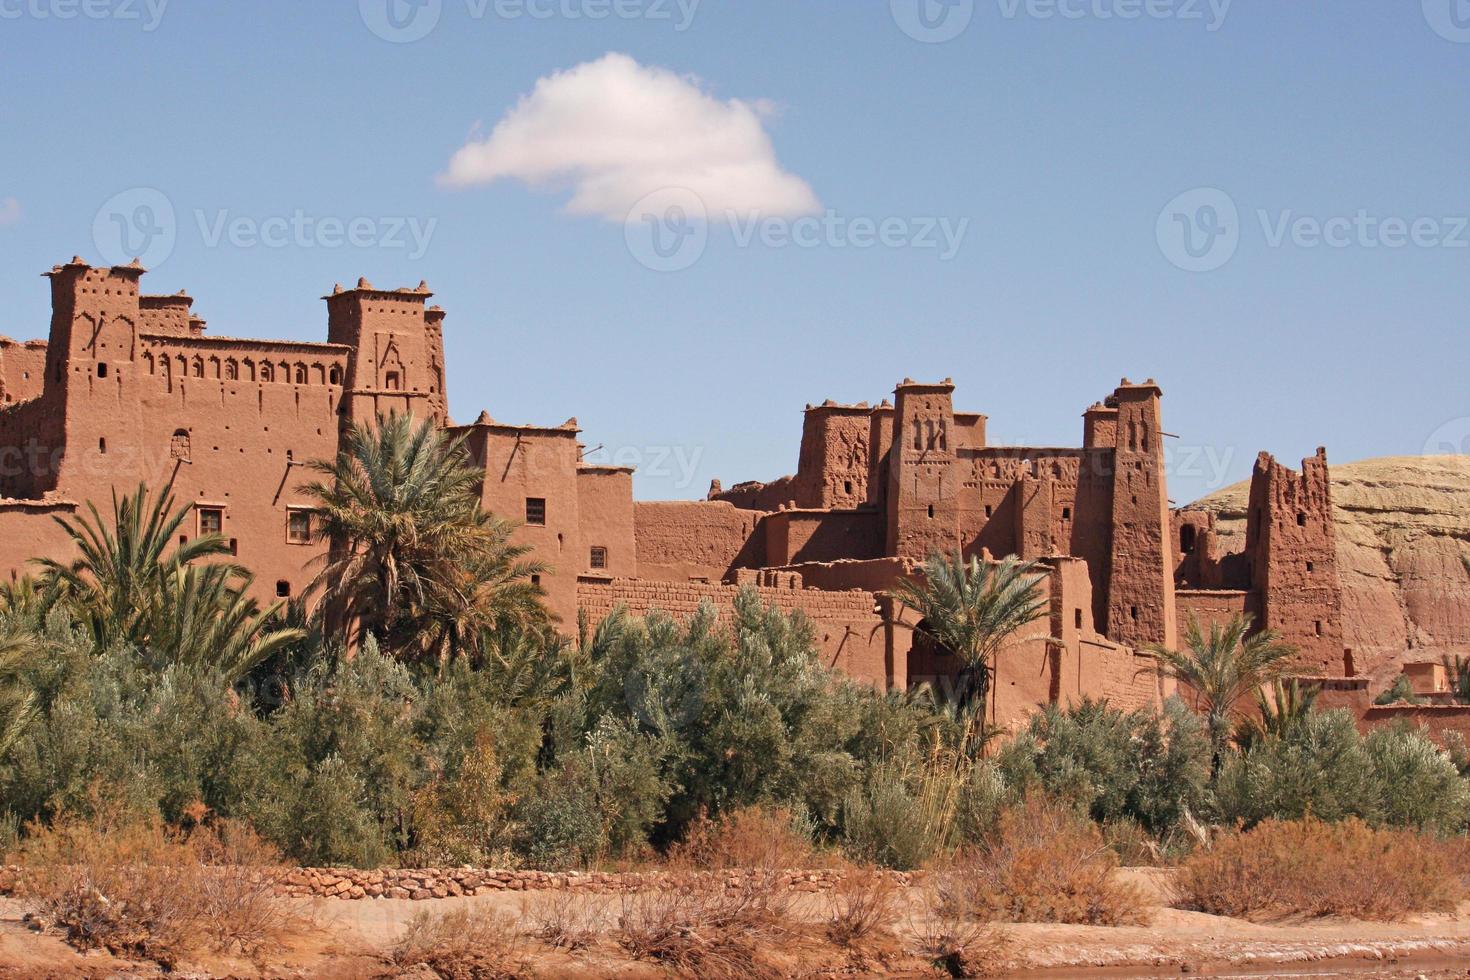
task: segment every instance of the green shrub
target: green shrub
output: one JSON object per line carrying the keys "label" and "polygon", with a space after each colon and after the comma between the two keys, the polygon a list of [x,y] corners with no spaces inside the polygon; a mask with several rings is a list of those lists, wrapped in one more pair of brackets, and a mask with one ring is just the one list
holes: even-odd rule
{"label": "green shrub", "polygon": [[1054,705],[1034,717],[1023,734],[1002,750],[999,763],[1008,783],[1021,791],[1038,788],[1050,795],[1077,801],[1098,822],[1132,819],[1157,836],[1176,828],[1186,810],[1195,814],[1207,808],[1210,747],[1200,722],[1180,701],[1171,698],[1162,714],[1145,711],[1126,713],[1090,699],[1066,710]]}
{"label": "green shrub", "polygon": [[1379,788],[1379,809],[1375,817],[1383,824],[1450,833],[1464,830],[1470,819],[1470,785],[1461,775],[1449,753],[1437,747],[1418,731],[1405,725],[1374,729],[1364,741]]}
{"label": "green shrub", "polygon": [[1356,816],[1373,825],[1401,826],[1452,832],[1463,829],[1470,820],[1470,789],[1449,753],[1436,747],[1422,733],[1404,726],[1378,729],[1363,738],[1349,713],[1341,710],[1312,714],[1287,737],[1267,739],[1225,762],[1217,788],[1221,816],[1226,823],[1240,821],[1249,826],[1266,819],[1300,819],[1309,815],[1329,822]]}
{"label": "green shrub", "polygon": [[1287,737],[1267,739],[1226,760],[1217,779],[1216,791],[1220,815],[1224,823],[1244,822],[1248,827],[1266,819],[1299,819],[1309,814],[1331,822],[1350,816],[1371,817],[1377,815],[1379,790],[1372,760],[1365,749],[1353,718],[1345,711],[1337,710],[1313,714]]}

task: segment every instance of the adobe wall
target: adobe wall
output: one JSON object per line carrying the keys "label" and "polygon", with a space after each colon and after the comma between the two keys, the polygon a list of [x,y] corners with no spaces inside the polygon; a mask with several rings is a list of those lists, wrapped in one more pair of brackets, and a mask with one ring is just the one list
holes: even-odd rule
{"label": "adobe wall", "polygon": [[[633,470],[624,468],[583,466],[577,470],[577,489],[580,535],[586,554],[582,556],[581,574],[614,578],[631,578],[638,576],[638,557],[636,539],[636,524],[632,484]],[[592,551],[600,548],[606,557],[606,565],[601,569],[592,567]]]}
{"label": "adobe wall", "polygon": [[738,484],[727,490],[722,489],[719,481],[714,481],[708,496],[708,501],[726,503],[741,509],[763,512],[768,512],[795,505],[797,493],[795,476],[785,476],[769,483],[751,481]]}
{"label": "adobe wall", "polygon": [[914,574],[917,565],[911,560],[892,558],[879,558],[867,560],[841,560],[830,562],[806,563],[774,567],[774,571],[795,573],[801,576],[807,587],[828,591],[862,590],[877,593],[893,589],[901,578]]}
{"label": "adobe wall", "polygon": [[75,503],[60,501],[47,503],[0,500],[0,542],[5,543],[0,553],[0,574],[12,581],[39,570],[29,562],[32,557],[46,557],[65,558],[71,554],[72,545],[66,533],[55,521],[56,517],[66,518],[75,514],[77,507]]}
{"label": "adobe wall", "polygon": [[26,401],[39,396],[42,390],[46,363],[46,343],[42,341],[17,342],[6,338],[0,338],[0,406]]}
{"label": "adobe wall", "polygon": [[759,525],[765,541],[763,564],[774,566],[836,561],[845,559],[864,560],[882,557],[884,528],[881,514],[874,511],[796,511],[788,510],[765,516]]}
{"label": "adobe wall", "polygon": [[1365,729],[1387,724],[1406,722],[1414,727],[1425,729],[1429,737],[1442,744],[1445,735],[1453,732],[1470,742],[1470,705],[1417,705],[1399,704],[1382,706],[1370,706],[1362,713],[1360,725]]}
{"label": "adobe wall", "polygon": [[765,565],[764,538],[756,533],[763,514],[743,509],[724,501],[639,502],[634,503],[635,526],[640,577],[677,581],[702,578],[712,583],[722,582],[738,567],[759,567]]}
{"label": "adobe wall", "polygon": [[[826,592],[797,588],[755,587],[760,601],[785,613],[802,612],[812,621],[822,663],[842,671],[854,679],[886,690],[889,673],[883,620],[875,613],[876,599],[870,592]],[[656,609],[682,621],[696,613],[704,602],[712,604],[727,624],[741,586],[620,579],[609,582],[583,580],[578,587],[579,602],[594,626],[622,605],[633,616],[645,616]]]}
{"label": "adobe wall", "polygon": [[1212,625],[1226,623],[1234,616],[1248,613],[1251,601],[1250,593],[1244,590],[1218,590],[1178,589],[1176,595],[1181,634],[1193,616],[1205,630]]}
{"label": "adobe wall", "polygon": [[[553,572],[540,578],[548,607],[567,629],[575,629],[577,618],[577,576],[587,570],[589,550],[583,539],[583,525],[579,500],[579,433],[574,420],[557,429],[501,425],[484,416],[476,424],[452,431],[465,434],[465,445],[477,469],[484,470],[480,503],[489,512],[521,523],[514,540],[531,548],[531,557],[550,566]],[[597,507],[612,510],[602,494],[596,494]],[[543,502],[543,508],[533,514],[533,501]]]}

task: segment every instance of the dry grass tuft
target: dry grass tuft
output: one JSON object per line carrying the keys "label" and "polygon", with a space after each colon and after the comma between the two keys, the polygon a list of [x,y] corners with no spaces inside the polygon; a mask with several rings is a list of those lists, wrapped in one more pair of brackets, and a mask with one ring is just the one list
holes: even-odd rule
{"label": "dry grass tuft", "polygon": [[673,885],[665,889],[642,891],[624,897],[616,933],[619,944],[636,959],[658,962],[678,975],[703,978],[776,977],[781,972],[769,964],[766,953],[777,942],[791,939],[800,932],[791,919],[792,896],[774,872],[753,872],[732,878],[724,889],[718,882]]}
{"label": "dry grass tuft", "polygon": [[1237,918],[1258,919],[1292,916],[1340,916],[1387,921],[1420,912],[1452,911],[1466,893],[1460,875],[1462,860],[1453,846],[1408,830],[1375,829],[1354,818],[1334,824],[1311,818],[1298,821],[1265,821],[1249,832],[1224,835],[1208,850],[1199,850],[1182,865],[1175,887],[1181,907]]}
{"label": "dry grass tuft", "polygon": [[530,934],[552,948],[575,952],[594,946],[609,926],[602,910],[582,896],[569,892],[558,892],[536,899],[525,912],[533,926]]}
{"label": "dry grass tuft", "polygon": [[690,823],[684,839],[670,848],[666,862],[672,869],[701,871],[739,869],[784,870],[808,870],[822,866],[823,861],[807,838],[797,831],[794,815],[788,809],[753,806],[725,813],[715,820],[703,814]]}
{"label": "dry grass tuft", "polygon": [[890,934],[899,887],[893,878],[874,868],[857,868],[848,872],[826,896],[829,914],[826,931],[829,939],[838,946],[853,948],[878,937]]}
{"label": "dry grass tuft", "polygon": [[36,922],[64,931],[67,942],[80,949],[102,948],[123,955],[140,956],[171,968],[184,956],[202,949],[257,958],[279,948],[310,925],[273,891],[280,874],[279,855],[244,825],[228,821],[197,826],[187,833],[154,820],[100,818],[94,822],[60,818],[50,826],[32,826],[16,858],[27,869],[20,888]]}
{"label": "dry grass tuft", "polygon": [[483,908],[462,906],[451,911],[440,913],[422,911],[415,914],[404,934],[388,953],[393,966],[404,970],[426,966],[441,977],[470,980],[511,980],[528,974],[522,960],[522,941],[511,917]]}
{"label": "dry grass tuft", "polygon": [[931,887],[925,890],[925,915],[911,918],[910,927],[915,938],[916,952],[941,971],[953,977],[979,977],[992,975],[1005,941],[1004,934],[995,927],[960,914],[938,889]]}
{"label": "dry grass tuft", "polygon": [[996,833],[980,847],[959,853],[936,875],[939,898],[949,916],[994,921],[1110,925],[1147,924],[1147,902],[1137,888],[1114,880],[1119,860],[1094,823],[1071,808],[1038,796],[1002,813]]}

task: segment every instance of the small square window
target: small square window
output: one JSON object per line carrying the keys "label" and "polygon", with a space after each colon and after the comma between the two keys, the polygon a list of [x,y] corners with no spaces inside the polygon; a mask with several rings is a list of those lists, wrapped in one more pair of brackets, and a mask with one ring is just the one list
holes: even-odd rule
{"label": "small square window", "polygon": [[277,582],[276,587],[276,594],[278,598],[289,598],[291,595],[291,586],[288,581],[282,580]]}
{"label": "small square window", "polygon": [[526,524],[533,526],[547,526],[547,507],[545,498],[526,498]]}
{"label": "small square window", "polygon": [[1064,507],[1062,513],[1062,517],[1064,521],[1070,521],[1072,518],[1072,511],[1070,507]]}
{"label": "small square window", "polygon": [[297,544],[310,544],[312,540],[312,529],[311,512],[306,510],[288,510],[287,537],[288,543]]}
{"label": "small square window", "polygon": [[1306,572],[1310,573],[1314,572],[1315,566],[1313,561],[1307,561],[1306,564]]}
{"label": "small square window", "polygon": [[1081,630],[1083,627],[1083,610],[1079,608],[1074,610],[1074,625],[1076,629]]}
{"label": "small square window", "polygon": [[218,508],[198,508],[198,529],[200,535],[218,535],[222,533],[223,527],[223,510]]}
{"label": "small square window", "polygon": [[608,550],[606,547],[596,546],[591,548],[590,559],[590,566],[592,570],[606,570],[608,566]]}

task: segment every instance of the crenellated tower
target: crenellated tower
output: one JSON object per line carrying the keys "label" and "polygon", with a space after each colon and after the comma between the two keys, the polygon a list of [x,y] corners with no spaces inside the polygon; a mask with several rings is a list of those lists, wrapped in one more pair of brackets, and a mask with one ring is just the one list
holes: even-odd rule
{"label": "crenellated tower", "polygon": [[405,412],[447,423],[447,403],[444,389],[443,310],[425,307],[432,294],[424,283],[413,289],[378,290],[364,278],[352,290],[339,288],[324,298],[328,305],[328,342],[350,348],[343,406],[344,419],[363,421],[394,412]]}
{"label": "crenellated tower", "polygon": [[887,555],[922,560],[934,552],[951,552],[959,545],[960,475],[957,459],[957,438],[952,399],[954,386],[950,378],[939,384],[922,384],[906,379],[896,390],[892,449],[889,454],[889,482],[887,496]]}
{"label": "crenellated tower", "polygon": [[1102,412],[1089,419],[1089,440],[1103,441],[1111,427],[1114,442],[1111,535],[1106,633],[1112,640],[1139,648],[1155,642],[1173,647],[1177,635],[1171,519],[1165,476],[1161,414],[1161,388],[1151,379],[1139,385],[1124,379],[1104,407],[1116,410],[1116,417],[1108,420]]}
{"label": "crenellated tower", "polygon": [[1247,550],[1251,557],[1251,579],[1253,603],[1258,627],[1275,631],[1299,652],[1293,666],[1303,674],[1332,677],[1344,673],[1345,659],[1340,578],[1338,574],[1332,502],[1326,451],[1319,448],[1315,456],[1303,460],[1300,474],[1278,463],[1269,453],[1261,453],[1253,470],[1247,526]]}

